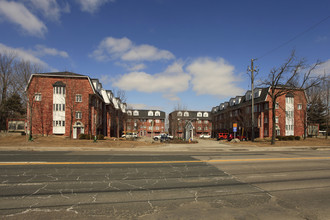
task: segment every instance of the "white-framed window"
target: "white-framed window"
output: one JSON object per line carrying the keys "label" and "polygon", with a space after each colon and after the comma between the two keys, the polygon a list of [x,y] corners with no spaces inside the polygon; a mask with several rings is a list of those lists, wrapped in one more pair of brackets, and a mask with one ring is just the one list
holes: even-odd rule
{"label": "white-framed window", "polygon": [[208,124],[209,122],[210,121],[206,120],[205,119],[204,124]]}
{"label": "white-framed window", "polygon": [[198,130],[202,130],[202,127],[198,127]]}
{"label": "white-framed window", "polygon": [[155,122],[158,123],[161,121],[158,119],[156,119]]}
{"label": "white-framed window", "polygon": [[277,115],[275,118],[275,123],[278,124],[279,122],[279,117]]}
{"label": "white-framed window", "polygon": [[189,117],[189,113],[188,112],[184,112],[184,117]]}
{"label": "white-framed window", "polygon": [[298,110],[301,110],[302,108],[302,104],[298,104],[297,107]]}
{"label": "white-framed window", "polygon": [[133,113],[134,116],[138,116],[139,115],[139,111],[135,110]]}
{"label": "white-framed window", "polygon": [[182,112],[178,112],[177,115],[178,116],[182,117],[180,116],[182,116]]}
{"label": "white-framed window", "polygon": [[275,109],[279,109],[279,103],[277,101],[275,104]]}
{"label": "white-framed window", "polygon": [[155,114],[155,116],[160,116],[160,112],[158,111],[156,111]]}
{"label": "white-framed window", "polygon": [[153,116],[153,111],[148,111],[148,116]]}
{"label": "white-framed window", "polygon": [[200,112],[198,112],[197,115],[197,117],[202,117],[202,113]]}
{"label": "white-framed window", "polygon": [[206,112],[204,112],[203,115],[203,117],[208,117],[208,113]]}
{"label": "white-framed window", "polygon": [[200,120],[197,121],[199,125],[200,124],[203,122]]}
{"label": "white-framed window", "polygon": [[81,119],[82,117],[82,112],[80,111],[76,111],[75,115],[76,117],[76,119]]}
{"label": "white-framed window", "polygon": [[132,112],[131,111],[127,111],[127,115],[131,116],[132,114]]}
{"label": "white-framed window", "polygon": [[76,94],[75,97],[75,101],[78,102],[82,102],[82,95],[80,94]]}
{"label": "white-framed window", "polygon": [[159,130],[159,126],[156,126],[155,129],[158,130]]}
{"label": "white-framed window", "polygon": [[42,96],[41,93],[36,93],[35,96],[35,101],[41,101],[42,100]]}

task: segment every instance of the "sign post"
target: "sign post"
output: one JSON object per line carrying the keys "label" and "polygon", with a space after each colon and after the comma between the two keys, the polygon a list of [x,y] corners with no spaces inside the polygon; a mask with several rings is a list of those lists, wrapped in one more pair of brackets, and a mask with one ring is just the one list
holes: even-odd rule
{"label": "sign post", "polygon": [[236,138],[237,127],[237,123],[233,123],[233,126],[234,138]]}

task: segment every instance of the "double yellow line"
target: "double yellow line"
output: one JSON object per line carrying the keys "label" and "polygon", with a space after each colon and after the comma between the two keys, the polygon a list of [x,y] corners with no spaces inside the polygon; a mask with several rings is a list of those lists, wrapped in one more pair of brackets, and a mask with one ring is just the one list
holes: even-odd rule
{"label": "double yellow line", "polygon": [[29,165],[117,165],[128,164],[126,165],[133,164],[170,164],[193,163],[215,163],[238,162],[248,162],[271,161],[281,161],[304,160],[329,160],[330,158],[330,157],[298,157],[296,158],[266,158],[244,159],[224,159],[198,160],[176,161],[137,161],[133,162],[129,161],[119,162],[0,162],[0,166],[6,166]]}

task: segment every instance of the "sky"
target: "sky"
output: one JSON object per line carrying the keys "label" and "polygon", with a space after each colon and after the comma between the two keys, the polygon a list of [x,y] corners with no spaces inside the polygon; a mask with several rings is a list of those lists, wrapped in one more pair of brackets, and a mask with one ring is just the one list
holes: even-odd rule
{"label": "sky", "polygon": [[244,95],[250,88],[250,76],[246,73],[252,58],[257,59],[254,63],[259,71],[256,77],[256,82],[266,78],[272,68],[282,65],[294,49],[298,58],[303,58],[311,65],[318,60],[325,62],[315,73],[329,73],[330,67],[330,0],[278,0],[274,1],[254,0],[247,1],[243,0],[222,1],[218,0],[15,0],[0,0],[0,52],[13,51],[17,57],[42,66],[44,72],[68,71],[85,75],[99,79],[105,89],[117,91],[125,90],[128,105],[140,109],[158,109],[169,113],[179,106],[192,110],[210,111],[213,107],[234,97]]}

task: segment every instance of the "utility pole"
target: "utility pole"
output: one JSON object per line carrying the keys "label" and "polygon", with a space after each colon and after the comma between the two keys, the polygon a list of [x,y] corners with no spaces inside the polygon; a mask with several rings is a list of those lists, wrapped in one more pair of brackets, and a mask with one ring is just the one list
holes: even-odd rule
{"label": "utility pole", "polygon": [[253,62],[257,59],[251,59],[251,68],[247,69],[251,72],[251,84],[252,100],[251,112],[252,116],[252,129],[251,127],[252,132],[251,136],[251,140],[254,141],[254,134],[255,136],[254,131],[254,71],[256,71],[254,67],[254,63]]}

